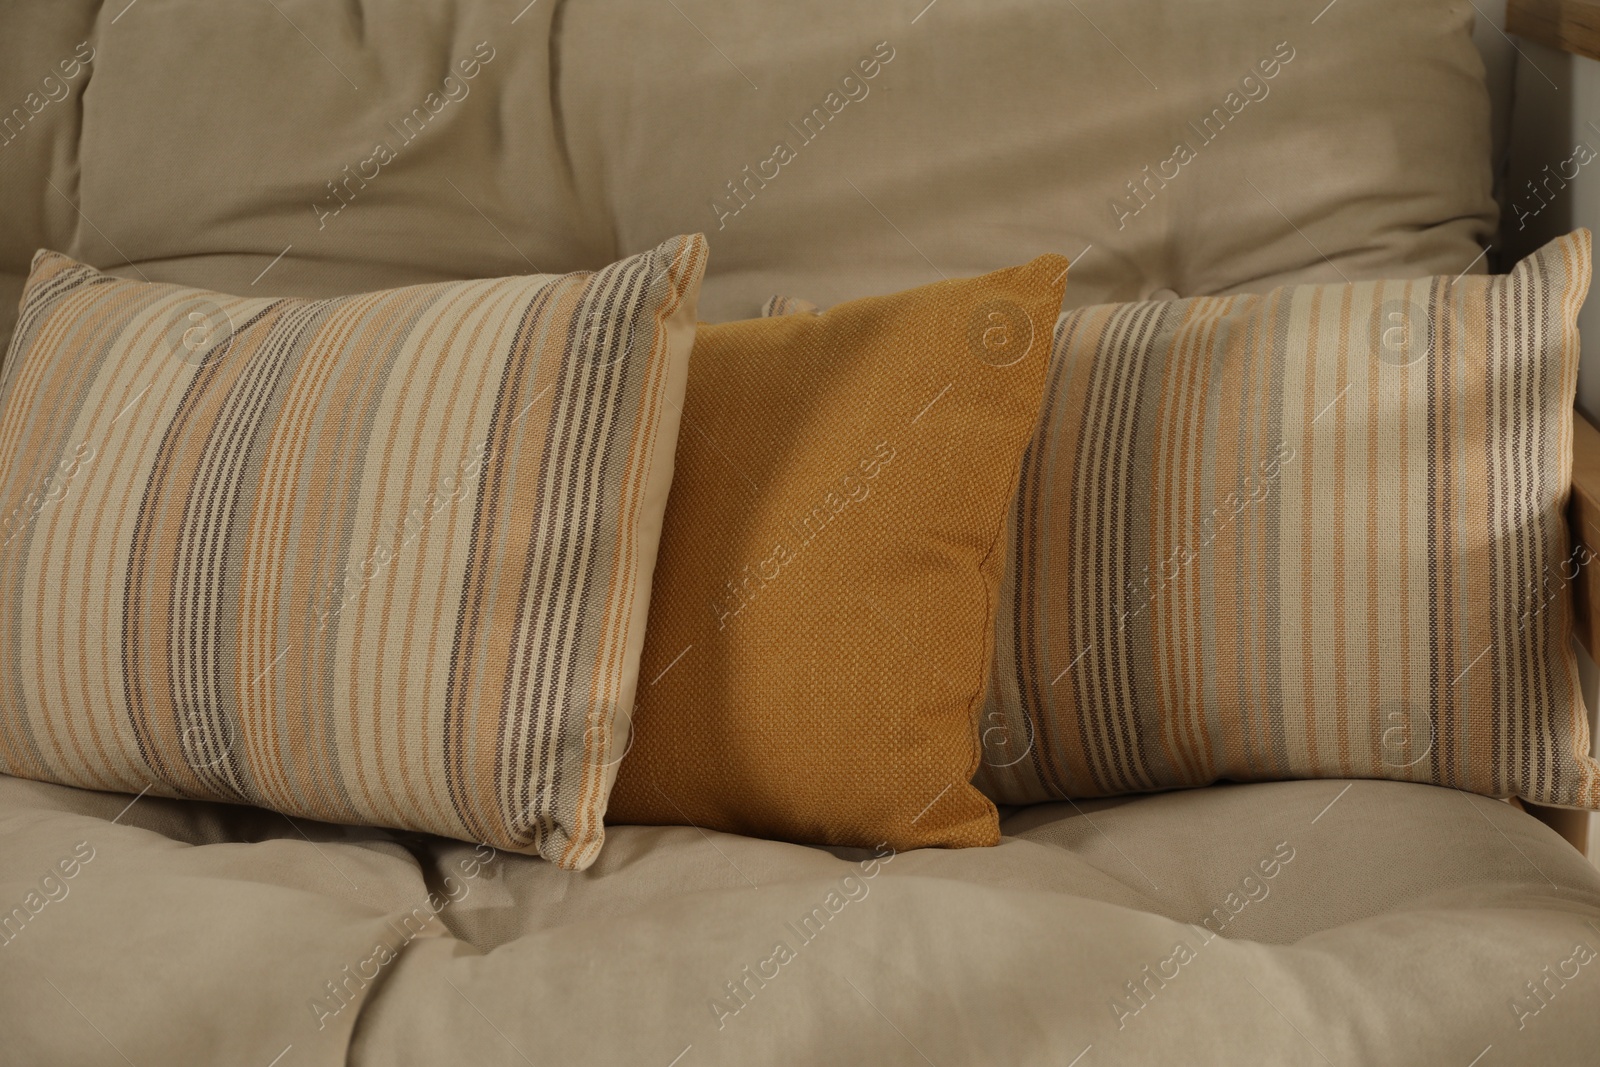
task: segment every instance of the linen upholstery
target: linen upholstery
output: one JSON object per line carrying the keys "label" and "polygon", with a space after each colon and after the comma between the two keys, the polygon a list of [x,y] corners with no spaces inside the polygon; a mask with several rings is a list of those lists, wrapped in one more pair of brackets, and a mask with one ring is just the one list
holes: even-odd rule
{"label": "linen upholstery", "polygon": [[[596,865],[576,876],[531,859],[422,835],[300,822],[304,837],[275,814],[228,805],[119,796],[0,777],[0,918],[41,890],[41,878],[86,841],[96,857],[37,913],[0,931],[0,999],[8,1026],[0,1052],[20,1064],[122,1062],[74,1010],[74,1004],[136,1064],[270,1063],[275,1055],[306,1067],[523,1062],[602,1063],[681,1063],[1058,1064],[1121,1063],[1468,1064],[1492,1043],[1486,1063],[1583,1064],[1600,1044],[1590,962],[1534,1016],[1528,982],[1545,982],[1582,942],[1600,950],[1600,876],[1550,830],[1510,805],[1431,786],[1381,781],[1267,783],[1028,807],[1003,818],[997,848],[903,852],[862,870],[877,850],[819,849],[686,827],[613,826]],[[1157,971],[1181,940],[1198,955],[1168,982]],[[380,943],[400,951],[368,981],[357,972]],[[160,959],[160,983],[107,961]],[[780,939],[798,958],[761,977]],[[1126,983],[1137,983],[1150,1003],[1129,1019],[1111,1009],[1137,1004]],[[1294,857],[1269,880],[1259,866],[1282,847]],[[712,1004],[738,1007],[728,984],[742,985],[744,1006],[720,1022]]]}
{"label": "linen upholstery", "polygon": [[[717,251],[703,312],[710,321],[753,316],[770,293],[796,293],[823,305],[1001,267],[1045,251],[1074,258],[1068,307],[1140,299],[1164,288],[1185,296],[1269,289],[1282,283],[1456,274],[1471,265],[1494,232],[1489,109],[1482,58],[1471,42],[1474,6],[1447,0],[1342,0],[1318,19],[1324,3],[1245,0],[1046,3],[1032,0],[865,5],[849,0],[778,6],[705,1],[679,5],[596,0],[570,6],[562,22],[559,92],[568,147],[587,211],[612,215],[624,248],[690,227],[707,230]],[[713,115],[716,121],[683,124],[650,116]],[[1195,158],[1168,165],[1181,142]],[[618,53],[659,59],[616,65]]]}
{"label": "linen upholstery", "polygon": [[1287,287],[1264,295],[1092,307],[1067,314],[1060,323],[1044,414],[1024,461],[998,618],[996,668],[984,715],[984,791],[1006,803],[1196,786],[1222,778],[1381,777],[1434,783],[1557,806],[1600,807],[1600,766],[1589,754],[1588,726],[1572,652],[1570,582],[1585,560],[1571,557],[1566,518],[1580,309],[1590,282],[1590,233],[1581,230],[1550,244],[1505,276]]}
{"label": "linen upholstery", "polygon": [[705,242],[685,236],[592,275],[532,276],[407,288],[325,301],[248,298],[112,278],[52,252],[38,254],[0,393],[0,500],[7,544],[0,558],[0,771],[91,788],[251,803],[299,817],[420,829],[542,855],[570,868],[590,864],[604,836],[600,820],[622,742],[613,721],[631,705],[684,385]]}
{"label": "linen upholstery", "polygon": [[[255,295],[326,296],[464,278],[599,268],[678,233],[711,229],[714,248],[700,314],[710,322],[752,317],[771,292],[797,293],[824,304],[1007,267],[1044,251],[1076,257],[1072,306],[1142,298],[1162,288],[1187,296],[1340,279],[1323,254],[1351,279],[1456,273],[1472,265],[1493,227],[1488,110],[1481,61],[1469,38],[1473,6],[1448,0],[1342,0],[1313,24],[1323,5],[1254,0],[1059,3],[1027,0],[871,7],[844,0],[792,6],[701,0],[677,4],[608,0],[498,4],[293,0],[231,6],[199,0],[10,4],[0,51],[0,114],[10,114],[83,41],[95,51],[85,74],[0,149],[0,192],[9,211],[0,235],[0,347],[35,249],[46,246],[124,276]],[[1295,58],[1122,230],[1110,205],[1164,161],[1282,40],[1296,49]],[[798,153],[721,232],[708,204],[770,157],[781,138]],[[859,100],[860,63],[881,40],[896,51]],[[805,144],[788,128],[822,107],[824,131]],[[468,81],[459,69],[483,43],[494,56]],[[409,141],[394,129],[420,107],[429,119]],[[378,141],[399,149],[392,162],[370,165]],[[322,226],[313,205],[349,204]]]}
{"label": "linen upholstery", "polygon": [[822,315],[795,315],[700,327],[645,646],[632,743],[611,798],[611,822],[695,825],[801,842],[902,847],[992,845],[998,834],[994,807],[968,784],[979,758],[973,720],[988,678],[1002,535],[1023,448],[1035,424],[1067,265],[1063,257],[1044,256],[1023,267],[845,304]]}
{"label": "linen upholstery", "polygon": [[[541,1],[512,23],[519,10],[465,2],[328,4],[291,0],[253,5],[217,5],[195,0],[142,0],[132,7],[94,0],[67,0],[61,4],[8,6],[0,67],[0,109],[18,107],[56,65],[87,40],[95,56],[66,98],[38,113],[0,152],[0,182],[13,224],[0,229],[1,333],[8,333],[34,250],[46,246],[123,276],[254,295],[316,297],[362,293],[412,284],[601,268],[668,238],[619,252],[605,219],[586,215],[574,198],[550,91],[552,69],[560,61],[549,36],[560,5]],[[374,153],[380,142],[394,151],[388,163]],[[342,203],[349,205],[331,219],[317,214]]]}

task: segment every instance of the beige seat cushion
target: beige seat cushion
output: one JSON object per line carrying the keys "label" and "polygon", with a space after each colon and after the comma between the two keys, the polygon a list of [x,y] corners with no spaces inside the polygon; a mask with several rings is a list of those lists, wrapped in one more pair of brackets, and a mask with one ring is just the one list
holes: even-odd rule
{"label": "beige seat cushion", "polygon": [[[1025,809],[1006,818],[998,848],[885,854],[782,844],[684,827],[615,827],[596,865],[576,876],[535,860],[434,838],[296,822],[259,810],[145,798],[124,811],[128,798],[0,777],[0,909],[52,892],[0,949],[0,1003],[8,1004],[6,1047],[21,1063],[117,1061],[75,1007],[136,1063],[268,1063],[292,1043],[294,1064],[376,1065],[479,1062],[594,1063],[695,1063],[1067,1064],[1090,1044],[1089,1063],[1468,1064],[1491,1044],[1495,1063],[1582,1064],[1600,1047],[1600,1018],[1592,1009],[1600,961],[1575,962],[1576,945],[1600,950],[1600,875],[1544,826],[1509,805],[1432,786],[1377,781],[1269,783]],[[69,879],[41,880],[82,841],[95,855]],[[1524,984],[1546,981],[1553,974],[1543,1006]]]}

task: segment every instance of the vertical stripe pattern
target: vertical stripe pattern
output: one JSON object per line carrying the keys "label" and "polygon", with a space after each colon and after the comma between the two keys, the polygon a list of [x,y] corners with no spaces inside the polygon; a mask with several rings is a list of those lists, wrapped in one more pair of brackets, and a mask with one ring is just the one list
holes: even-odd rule
{"label": "vertical stripe pattern", "polygon": [[1043,414],[1023,465],[997,619],[995,668],[979,727],[984,756],[975,783],[1001,804],[1149,791],[1232,780],[1365,776],[1424,782],[1555,805],[1600,808],[1600,766],[1592,757],[1570,641],[1573,558],[1565,520],[1578,349],[1576,317],[1590,283],[1590,236],[1583,230],[1550,244],[1505,276],[1288,287],[1268,294],[1090,307],[1062,317]]}
{"label": "vertical stripe pattern", "polygon": [[706,253],[702,237],[682,237],[595,273],[457,282],[318,301],[250,299],[112,278],[52,252],[37,255],[0,390],[0,770],[13,775],[102,789],[254,804],[304,818],[421,830],[541,855],[572,869],[592,863],[631,705]]}

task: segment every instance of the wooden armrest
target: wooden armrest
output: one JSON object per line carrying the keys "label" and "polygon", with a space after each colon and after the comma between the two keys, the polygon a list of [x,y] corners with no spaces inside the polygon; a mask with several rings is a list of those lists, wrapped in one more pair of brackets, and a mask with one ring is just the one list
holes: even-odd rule
{"label": "wooden armrest", "polygon": [[[1572,485],[1568,508],[1568,524],[1573,543],[1572,564],[1565,564],[1563,573],[1569,573],[1573,564],[1581,564],[1572,583],[1574,635],[1591,657],[1600,663],[1600,560],[1595,557],[1600,551],[1600,431],[1579,412],[1574,411]],[[1591,812],[1546,808],[1528,804],[1526,809],[1566,839],[1585,856],[1589,854]]]}
{"label": "wooden armrest", "polygon": [[1507,7],[1506,31],[1558,50],[1600,60],[1600,0],[1509,0]]}
{"label": "wooden armrest", "polygon": [[1574,412],[1572,491],[1568,507],[1568,523],[1573,542],[1573,562],[1587,564],[1580,567],[1573,583],[1574,634],[1593,659],[1600,663],[1600,565],[1600,561],[1590,562],[1600,550],[1600,432],[1580,412]]}

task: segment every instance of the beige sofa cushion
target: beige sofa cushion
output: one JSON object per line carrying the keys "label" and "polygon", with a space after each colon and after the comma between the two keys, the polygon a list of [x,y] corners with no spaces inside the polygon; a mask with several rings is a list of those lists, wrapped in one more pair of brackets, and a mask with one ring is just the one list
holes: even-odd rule
{"label": "beige sofa cushion", "polygon": [[[998,848],[901,852],[811,848],[687,827],[614,827],[595,866],[577,877],[542,862],[447,840],[303,823],[304,837],[271,813],[225,805],[118,796],[0,777],[0,906],[37,906],[0,950],[0,998],[11,1006],[4,1045],[22,1063],[122,1063],[42,977],[47,977],[137,1064],[267,1064],[292,1044],[280,1067],[462,1063],[535,1064],[730,1064],[1041,1065],[1098,1064],[1467,1065],[1493,1044],[1479,1065],[1592,1063],[1600,1038],[1594,995],[1600,961],[1575,962],[1576,944],[1600,951],[1600,875],[1549,829],[1508,805],[1438,787],[1381,781],[1268,783],[1027,808],[1004,819]],[[94,853],[70,880],[54,872],[81,841]],[[107,963],[160,959],[159,982]],[[1562,970],[1539,1001],[1526,986]]]}
{"label": "beige sofa cushion", "polygon": [[326,4],[289,0],[235,7],[195,2],[139,3],[66,0],[11,19],[0,43],[0,108],[10,110],[85,39],[95,55],[63,101],[45,107],[0,154],[0,189],[18,226],[0,229],[0,342],[10,333],[19,288],[34,250],[45,246],[118,274],[254,296],[332,296],[420,283],[601,268],[616,260],[606,218],[584,216],[563,156],[549,90],[556,58],[549,44],[556,3],[537,3],[523,14],[462,3],[393,6]]}
{"label": "beige sofa cushion", "polygon": [[[640,246],[689,227],[706,229],[715,253],[702,304],[708,319],[753,316],[772,293],[799,294],[822,304],[990,270],[1048,251],[1075,257],[1068,307],[1140,298],[1165,288],[1184,296],[1266,288],[1285,283],[1460,272],[1473,261],[1492,227],[1489,120],[1482,61],[1470,38],[1473,8],[1447,0],[1341,0],[1313,23],[1321,5],[1248,0],[1045,3],[1021,0],[866,7],[849,0],[783,7],[704,1],[677,5],[596,0],[570,6],[562,23],[560,96],[580,203],[614,219],[620,248]],[[1144,183],[1152,173],[1142,211],[1126,183]],[[1195,128],[1220,109],[1208,143]],[[1181,141],[1196,157],[1167,167]],[[655,61],[615,63],[617,55],[658,57]]]}
{"label": "beige sofa cushion", "polygon": [[[1491,229],[1488,106],[1468,6],[1447,0],[1341,0],[1313,23],[1319,5],[1250,0],[1061,3],[1024,0],[867,8],[847,0],[784,7],[721,0],[405,6],[335,5],[296,0],[228,7],[192,0],[134,4],[63,0],[10,19],[0,45],[0,108],[10,115],[84,41],[95,55],[63,100],[44,106],[0,152],[0,186],[12,224],[0,231],[0,343],[9,331],[29,259],[42,246],[133,277],[129,259],[150,279],[255,295],[323,296],[458,278],[598,268],[681,232],[708,231],[713,252],[701,313],[710,321],[754,316],[770,293],[797,293],[824,304],[997,269],[1049,251],[1075,257],[1070,306],[1137,298],[1165,288],[1187,296],[1312,281],[1460,272]],[[1112,205],[1219,107],[1228,122],[1123,228]],[[773,156],[778,140],[796,153],[721,230],[711,201]],[[1263,61],[1281,64],[1250,103],[1239,83]],[[789,126],[820,109],[827,120],[809,144]],[[398,151],[390,162],[373,159],[379,141]]]}

